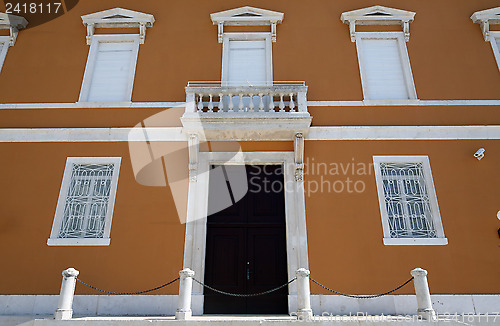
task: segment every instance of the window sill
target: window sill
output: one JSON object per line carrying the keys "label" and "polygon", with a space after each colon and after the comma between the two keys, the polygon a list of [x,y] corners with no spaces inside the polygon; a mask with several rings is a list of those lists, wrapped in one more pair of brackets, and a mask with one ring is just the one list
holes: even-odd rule
{"label": "window sill", "polygon": [[87,238],[83,239],[73,238],[67,239],[69,238],[61,239],[53,238],[49,238],[47,241],[47,245],[50,246],[109,246],[110,244],[110,238]]}
{"label": "window sill", "polygon": [[374,100],[364,99],[362,103],[366,106],[392,106],[397,105],[404,106],[419,105],[420,101],[419,99],[409,99],[389,100]]}
{"label": "window sill", "polygon": [[384,245],[446,245],[449,243],[448,242],[447,238],[385,238],[383,239]]}

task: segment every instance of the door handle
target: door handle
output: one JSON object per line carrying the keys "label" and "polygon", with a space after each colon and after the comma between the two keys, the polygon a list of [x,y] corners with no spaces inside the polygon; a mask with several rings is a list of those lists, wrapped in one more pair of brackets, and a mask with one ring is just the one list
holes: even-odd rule
{"label": "door handle", "polygon": [[250,272],[251,274],[249,264],[251,263],[247,262],[247,280],[250,280]]}

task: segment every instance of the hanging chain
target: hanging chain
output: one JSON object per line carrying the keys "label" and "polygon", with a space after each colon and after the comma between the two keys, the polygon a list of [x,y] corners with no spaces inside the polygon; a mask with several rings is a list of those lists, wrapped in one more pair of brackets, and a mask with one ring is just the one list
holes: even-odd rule
{"label": "hanging chain", "polygon": [[84,282],[78,278],[76,278],[77,281],[86,286],[93,289],[103,293],[105,293],[113,295],[135,295],[142,294],[158,290],[171,284],[175,282],[180,279],[179,277],[169,282],[154,288],[148,290],[136,292],[114,292],[100,289]]}
{"label": "hanging chain", "polygon": [[394,292],[400,289],[409,283],[415,278],[411,277],[410,279],[396,288],[390,291],[384,293],[371,295],[358,295],[346,294],[336,291],[325,286],[318,282],[312,278],[310,278],[310,280],[318,285],[323,288],[327,290],[342,296],[354,298],[367,299],[376,298],[384,296]]}
{"label": "hanging chain", "polygon": [[252,297],[259,296],[271,293],[276,291],[287,286],[291,283],[295,281],[297,278],[295,277],[284,284],[280,286],[263,292],[248,294],[239,294],[231,293],[219,290],[212,287],[201,282],[194,278],[193,279],[195,282],[206,288],[218,293],[229,296],[238,297]]}

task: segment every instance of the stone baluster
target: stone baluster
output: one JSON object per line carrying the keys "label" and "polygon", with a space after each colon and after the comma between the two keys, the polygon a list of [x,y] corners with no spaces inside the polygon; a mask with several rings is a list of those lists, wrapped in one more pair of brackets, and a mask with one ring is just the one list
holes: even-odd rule
{"label": "stone baluster", "polygon": [[289,106],[290,108],[290,112],[294,112],[295,110],[295,104],[293,98],[293,93],[290,93],[290,102]]}
{"label": "stone baluster", "polygon": [[253,99],[254,94],[249,94],[250,98],[249,109],[250,112],[253,112],[254,110],[255,104],[254,106]]}
{"label": "stone baluster", "polygon": [[228,112],[234,112],[233,110],[234,106],[232,98],[234,96],[231,94],[228,95],[229,101],[228,108]]}
{"label": "stone baluster", "polygon": [[240,93],[239,96],[238,112],[239,111],[243,111],[244,107],[243,98],[243,94]]}
{"label": "stone baluster", "polygon": [[213,104],[213,95],[211,94],[209,94],[209,101],[208,108],[208,112],[213,112],[214,105]]}
{"label": "stone baluster", "polygon": [[270,93],[269,96],[270,96],[270,100],[268,108],[269,108],[269,112],[274,112],[275,105],[274,104],[274,97],[273,95],[275,94]]}
{"label": "stone baluster", "polygon": [[202,112],[203,110],[203,95],[201,94],[199,94],[199,99],[197,107],[198,108],[198,112]]}
{"label": "stone baluster", "polygon": [[224,107],[223,100],[223,94],[221,94],[223,93],[219,94],[219,98],[218,111],[219,113],[223,112]]}
{"label": "stone baluster", "polygon": [[284,94],[280,94],[279,110],[280,108],[279,112],[285,112],[284,107],[285,109],[285,104],[283,100]]}
{"label": "stone baluster", "polygon": [[259,109],[259,112],[264,112],[263,94],[261,93],[259,93],[259,107],[258,105]]}

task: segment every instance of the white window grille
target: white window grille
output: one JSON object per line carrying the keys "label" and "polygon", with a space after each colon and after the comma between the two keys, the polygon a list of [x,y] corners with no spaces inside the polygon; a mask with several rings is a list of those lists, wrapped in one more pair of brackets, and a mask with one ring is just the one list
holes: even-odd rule
{"label": "white window grille", "polygon": [[378,33],[370,32],[356,32],[356,42],[363,92],[365,100],[404,100],[417,99],[415,88],[405,41],[403,32],[382,32]]}
{"label": "white window grille", "polygon": [[114,201],[116,193],[118,175],[121,158],[68,158],[67,162],[51,235],[48,245],[106,245],[110,242],[109,238]]}
{"label": "white window grille", "polygon": [[374,159],[380,207],[384,232],[384,244],[446,244],[442,225],[429,163],[427,156],[399,157],[391,157],[375,156]]}

